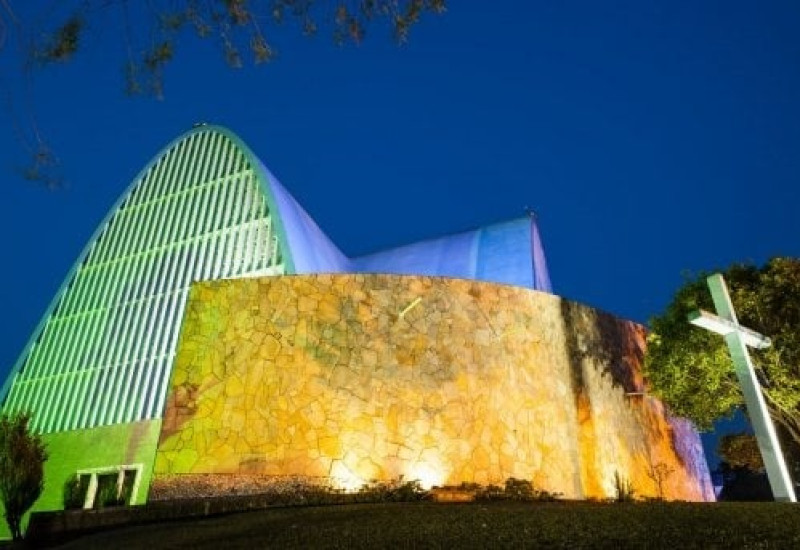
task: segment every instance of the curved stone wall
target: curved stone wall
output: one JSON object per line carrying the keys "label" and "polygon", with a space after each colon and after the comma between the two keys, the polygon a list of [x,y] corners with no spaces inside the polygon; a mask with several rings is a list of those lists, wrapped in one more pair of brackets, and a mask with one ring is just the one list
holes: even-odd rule
{"label": "curved stone wall", "polygon": [[502,483],[508,476],[532,480],[536,488],[561,493],[567,498],[613,497],[616,476],[629,480],[639,495],[692,500],[714,499],[698,435],[683,421],[670,419],[659,402],[645,393],[640,368],[645,341],[643,327],[552,295],[511,286],[444,278],[360,274],[287,276],[205,282],[192,286],[168,397],[154,474],[175,478],[175,474],[221,474],[320,477],[349,488],[370,480],[419,479],[425,484]]}

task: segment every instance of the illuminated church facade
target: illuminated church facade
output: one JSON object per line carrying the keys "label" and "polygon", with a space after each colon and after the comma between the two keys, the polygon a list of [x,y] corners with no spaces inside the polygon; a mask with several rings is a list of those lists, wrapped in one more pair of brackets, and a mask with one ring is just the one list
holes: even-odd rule
{"label": "illuminated church facade", "polygon": [[46,489],[37,509],[60,509],[64,483],[78,475],[85,482],[86,506],[94,506],[100,487],[115,478],[131,504],[163,495],[171,499],[200,479],[220,488],[250,480],[296,476],[349,488],[374,479],[422,479],[426,484],[499,483],[509,477],[528,479],[538,488],[578,498],[611,496],[616,474],[632,481],[638,494],[697,500],[713,499],[699,437],[687,422],[670,417],[658,401],[646,395],[641,370],[645,331],[637,325],[552,295],[536,221],[527,217],[355,258],[345,256],[241,140],[224,128],[200,125],[169,144],[143,169],[97,229],[52,302],[0,392],[4,411],[32,411],[34,429],[43,435],[51,457],[46,466]]}

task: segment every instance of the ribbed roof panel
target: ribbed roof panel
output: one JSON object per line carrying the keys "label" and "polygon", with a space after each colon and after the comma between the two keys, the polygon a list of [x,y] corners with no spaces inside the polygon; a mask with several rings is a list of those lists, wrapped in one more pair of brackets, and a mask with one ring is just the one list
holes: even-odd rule
{"label": "ribbed roof panel", "polygon": [[69,276],[17,366],[5,404],[5,410],[34,410],[34,428],[45,433],[157,418],[161,414],[188,290],[192,281],[284,273],[283,255],[267,198],[263,172],[248,151],[228,132],[211,127],[196,129],[167,147],[137,178],[103,222]]}

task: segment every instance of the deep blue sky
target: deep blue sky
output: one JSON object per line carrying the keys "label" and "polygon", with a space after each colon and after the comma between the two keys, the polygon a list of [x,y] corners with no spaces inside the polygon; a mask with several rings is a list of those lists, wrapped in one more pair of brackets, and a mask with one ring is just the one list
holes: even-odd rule
{"label": "deep blue sky", "polygon": [[8,48],[2,54],[4,83],[17,103],[32,99],[44,136],[61,161],[68,186],[54,192],[24,181],[14,171],[25,159],[6,104],[0,112],[0,168],[5,186],[0,215],[4,254],[0,285],[0,374],[10,368],[74,260],[115,199],[161,147],[200,120],[221,124],[239,133],[345,253],[355,255],[521,215],[526,204],[537,211],[556,293],[643,323],[665,306],[687,270],[698,271],[744,259],[760,263],[775,255],[800,256],[800,5],[795,1],[614,2],[525,0],[489,2],[451,0],[447,14],[423,18],[404,47],[395,46],[386,27],[372,27],[363,46],[337,48],[324,31],[309,40],[288,27],[271,33],[281,57],[272,64],[235,71],[226,66],[217,45],[192,39],[179,43],[176,60],[167,70],[165,100],[129,99],[123,93],[119,30],[114,18],[94,23],[84,51],[70,64],[37,71],[33,95],[20,94]]}

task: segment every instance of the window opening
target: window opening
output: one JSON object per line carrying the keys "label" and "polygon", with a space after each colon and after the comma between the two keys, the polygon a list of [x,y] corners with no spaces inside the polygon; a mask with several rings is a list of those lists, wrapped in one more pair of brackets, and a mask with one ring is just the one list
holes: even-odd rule
{"label": "window opening", "polygon": [[134,504],[140,481],[143,464],[135,464],[133,465],[123,465],[83,470],[79,470],[74,478],[66,484],[64,494],[64,509],[97,509],[109,507],[130,505]]}

